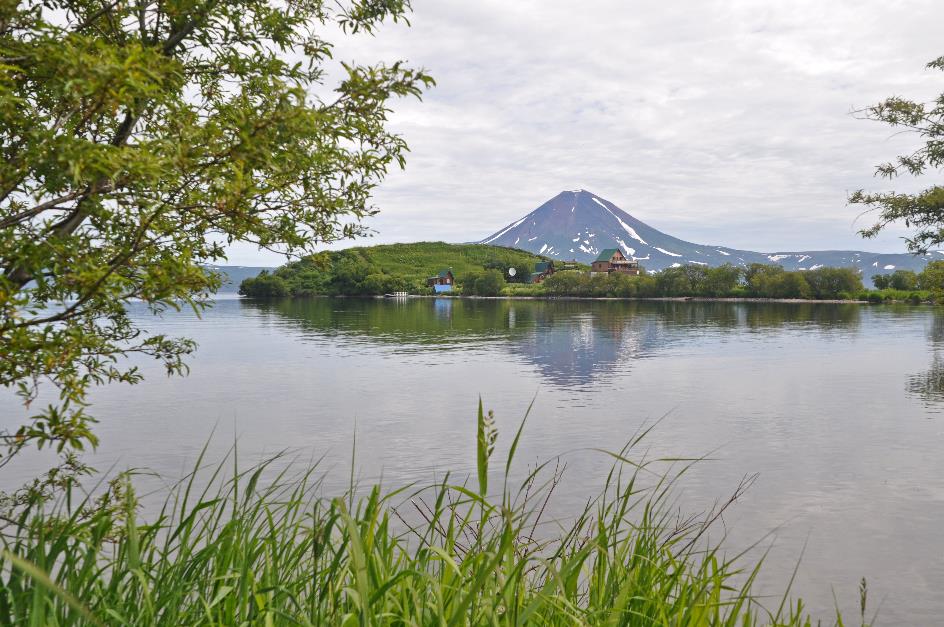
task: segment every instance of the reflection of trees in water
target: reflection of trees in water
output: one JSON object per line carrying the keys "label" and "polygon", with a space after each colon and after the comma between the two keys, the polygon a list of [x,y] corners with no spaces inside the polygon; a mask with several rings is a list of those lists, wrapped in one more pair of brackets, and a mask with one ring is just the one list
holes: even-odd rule
{"label": "reflection of trees in water", "polygon": [[927,371],[909,376],[905,387],[910,394],[917,396],[927,403],[936,405],[944,401],[944,361],[938,351],[934,351],[930,367]]}
{"label": "reflection of trees in water", "polygon": [[907,392],[922,399],[925,403],[937,405],[944,401],[944,353],[944,315],[939,311],[935,310],[928,336],[932,351],[932,360],[929,370],[909,376],[906,385]]}
{"label": "reflection of trees in water", "polygon": [[828,332],[833,330],[852,331],[859,329],[861,306],[853,304],[811,303],[779,303],[693,301],[661,301],[639,303],[651,307],[656,307],[660,316],[668,323],[688,327],[734,328],[743,327],[754,329],[776,328],[791,325],[801,325],[820,331]]}
{"label": "reflection of trees in water", "polygon": [[853,331],[858,330],[860,319],[861,305],[855,304],[782,303],[751,303],[746,308],[746,325],[753,329],[774,328],[786,325],[801,325],[811,327],[821,331]]}
{"label": "reflection of trees in water", "polygon": [[510,326],[508,319],[508,301],[463,301],[441,298],[384,299],[344,298],[300,298],[263,301],[242,300],[243,306],[268,319],[275,320],[304,334],[314,334],[320,336],[345,336],[355,340],[367,340],[390,344],[415,345],[449,349],[457,342],[499,339],[506,336],[515,327],[528,324],[519,314],[515,325]]}
{"label": "reflection of trees in water", "polygon": [[727,333],[741,329],[774,329],[793,324],[826,333],[855,330],[860,322],[858,305],[653,301],[507,300],[434,299],[418,298],[403,300],[312,298],[263,302],[241,301],[255,313],[310,336],[350,338],[352,342],[370,342],[410,350],[457,350],[479,345],[493,345],[535,365],[543,376],[559,386],[583,385],[604,379],[632,367],[633,363],[682,341],[691,341],[693,332]]}

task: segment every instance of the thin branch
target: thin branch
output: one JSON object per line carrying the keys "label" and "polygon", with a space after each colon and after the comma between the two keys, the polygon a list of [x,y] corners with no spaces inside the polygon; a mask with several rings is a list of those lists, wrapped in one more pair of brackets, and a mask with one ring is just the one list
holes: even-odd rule
{"label": "thin branch", "polygon": [[100,18],[110,13],[120,4],[121,0],[116,0],[108,4],[104,4],[101,8],[93,13],[75,27],[75,32],[79,32],[92,26]]}
{"label": "thin branch", "polygon": [[[2,220],[0,220],[0,228],[7,228],[39,214],[43,212],[57,207],[63,203],[71,201],[87,193],[86,189],[74,191],[70,193],[47,201]],[[95,193],[101,193],[111,191],[111,185],[106,185],[104,189],[95,190]]]}

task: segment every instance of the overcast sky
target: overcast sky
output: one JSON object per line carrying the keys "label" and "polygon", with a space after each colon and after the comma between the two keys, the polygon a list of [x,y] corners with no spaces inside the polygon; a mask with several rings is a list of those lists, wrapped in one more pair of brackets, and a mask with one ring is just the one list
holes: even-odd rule
{"label": "overcast sky", "polygon": [[[550,0],[413,0],[412,26],[391,25],[372,38],[338,41],[337,58],[362,62],[403,59],[428,70],[439,83],[420,102],[400,101],[390,122],[411,146],[406,172],[393,172],[375,195],[381,214],[368,223],[377,233],[368,243],[427,240],[472,241],[493,233],[564,189],[586,188],[656,228],[688,241],[761,251],[848,248],[903,253],[902,230],[890,231],[877,240],[863,241],[855,233],[870,222],[845,202],[848,191],[859,188],[909,190],[941,180],[940,172],[922,181],[887,182],[873,177],[874,166],[917,144],[913,136],[894,136],[889,127],[855,118],[850,112],[896,94],[929,101],[944,90],[944,73],[923,69],[928,61],[944,54],[940,26],[944,21],[944,3],[939,0],[587,0],[581,2]],[[282,259],[244,246],[231,250],[230,264],[275,265]]]}

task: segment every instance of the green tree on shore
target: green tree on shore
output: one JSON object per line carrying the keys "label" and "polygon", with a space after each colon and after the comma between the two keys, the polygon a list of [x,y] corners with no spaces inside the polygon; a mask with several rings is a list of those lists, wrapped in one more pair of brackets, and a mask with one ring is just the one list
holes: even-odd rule
{"label": "green tree on shore", "polygon": [[242,295],[260,298],[285,297],[289,295],[289,289],[286,283],[280,276],[271,274],[267,271],[262,271],[258,276],[245,279],[242,283],[238,291]]}
{"label": "green tree on shore", "polygon": [[918,284],[920,289],[929,291],[933,293],[936,301],[940,302],[942,296],[944,296],[944,261],[934,261],[927,264],[924,270],[918,276]]}
{"label": "green tree on shore", "polygon": [[804,276],[797,272],[789,272],[780,266],[760,264],[750,264],[745,273],[745,280],[749,296],[775,298],[808,298],[812,297],[812,291]]}
{"label": "green tree on shore", "polygon": [[[898,97],[892,97],[863,111],[864,118],[888,124],[894,128],[912,132],[925,142],[911,153],[899,156],[893,161],[877,166],[875,174],[886,179],[893,179],[903,175],[919,176],[931,170],[939,173],[944,164],[944,92],[931,103],[922,103]],[[874,225],[860,232],[864,237],[874,237],[892,222],[903,221],[906,226],[917,230],[913,236],[906,239],[909,250],[916,253],[922,253],[933,247],[944,243],[944,185],[934,184],[922,191],[913,194],[892,192],[874,193],[859,190],[850,195],[849,202],[880,212]],[[927,68],[944,71],[944,56],[928,63]]]}
{"label": "green tree on shore", "polygon": [[469,275],[465,278],[462,288],[464,294],[482,296],[496,296],[500,294],[502,287],[506,284],[502,272],[493,268],[487,269],[482,272]]}
{"label": "green tree on shore", "polygon": [[28,423],[5,434],[8,454],[31,442],[72,450],[96,441],[84,408],[90,385],[116,381],[135,383],[141,374],[121,361],[130,352],[154,356],[172,373],[185,370],[184,358],[195,348],[190,340],[148,334],[130,321],[126,304],[139,299],[153,312],[185,306],[201,309],[220,280],[206,265],[225,259],[226,245],[237,241],[293,253],[310,251],[313,245],[362,233],[361,219],[375,212],[369,196],[391,166],[403,165],[405,142],[386,127],[391,98],[419,95],[432,81],[425,73],[401,65],[338,64],[344,75],[337,84],[325,84],[333,44],[322,36],[338,25],[348,35],[374,32],[384,21],[405,19],[409,0],[294,1],[274,4],[263,0],[141,0],[122,2],[28,0],[0,4],[0,355],[0,386],[14,387],[27,404],[35,400],[41,380],[57,386],[61,401],[40,410]]}
{"label": "green tree on shore", "polygon": [[874,286],[878,289],[891,289],[903,291],[910,291],[918,288],[918,274],[910,270],[897,270],[891,274],[881,275],[874,275],[872,279]]}
{"label": "green tree on shore", "polygon": [[812,292],[813,296],[818,299],[837,299],[864,289],[858,272],[852,268],[838,268],[824,267],[806,271],[803,275]]}

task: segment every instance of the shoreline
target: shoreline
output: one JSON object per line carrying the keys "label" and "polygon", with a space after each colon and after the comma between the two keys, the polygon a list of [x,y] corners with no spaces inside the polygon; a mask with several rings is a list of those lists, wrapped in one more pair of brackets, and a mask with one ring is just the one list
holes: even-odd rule
{"label": "shoreline", "polygon": [[[787,299],[744,297],[629,297],[603,297],[569,296],[487,296],[461,295],[441,295],[411,295],[405,298],[439,298],[462,299],[491,300],[561,300],[584,301],[640,301],[663,302],[719,302],[742,303],[794,303],[801,304],[805,303],[822,304],[873,304],[866,300],[812,299]],[[891,301],[895,303],[910,304],[905,301]],[[375,296],[371,298],[389,298],[385,296]],[[351,298],[351,296],[344,296],[341,298]]]}
{"label": "shoreline", "polygon": [[838,304],[865,305],[902,304],[912,306],[933,305],[927,302],[913,303],[903,300],[874,303],[867,300],[761,298],[755,297],[600,297],[574,296],[517,296],[513,295],[499,296],[453,295],[446,294],[426,295],[410,295],[403,297],[390,297],[382,295],[335,295],[314,294],[303,296],[290,296],[270,298],[252,297],[237,295],[236,299],[257,300],[292,300],[312,298],[334,298],[345,299],[354,298],[390,300],[416,299],[497,300],[566,301],[611,301],[642,302],[700,302],[745,303],[798,304]]}

